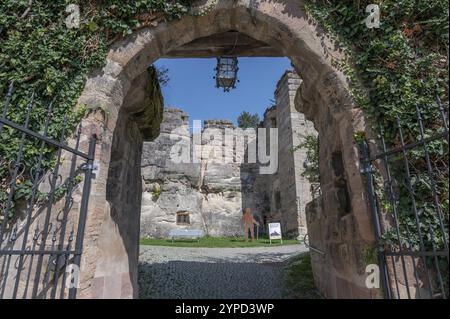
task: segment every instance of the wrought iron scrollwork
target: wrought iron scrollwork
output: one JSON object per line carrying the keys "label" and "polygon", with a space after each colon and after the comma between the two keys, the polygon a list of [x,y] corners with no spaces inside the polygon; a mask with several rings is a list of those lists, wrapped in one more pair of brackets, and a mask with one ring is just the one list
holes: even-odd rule
{"label": "wrought iron scrollwork", "polygon": [[[95,135],[90,138],[89,149],[85,152],[80,150],[81,124],[77,129],[72,139],[74,147],[65,144],[67,121],[66,117],[57,141],[48,135],[53,112],[53,102],[49,103],[45,118],[42,123],[32,123],[34,93],[30,98],[23,123],[15,123],[8,118],[14,89],[14,83],[10,83],[0,115],[0,135],[7,126],[17,137],[18,145],[10,145],[18,151],[13,158],[5,158],[0,154],[0,165],[7,168],[0,172],[1,189],[7,198],[0,203],[0,298],[76,298],[77,287],[65,287],[66,270],[71,264],[80,267],[92,172],[96,140]],[[32,157],[25,153],[28,143],[34,143],[38,152]],[[54,166],[49,166],[49,150],[54,150]],[[75,191],[81,195],[81,202],[76,206],[74,197]],[[32,127],[41,127],[40,132],[32,131]]]}
{"label": "wrought iron scrollwork", "polygon": [[[378,246],[378,255],[384,293],[386,298],[449,298],[448,284],[449,260],[448,235],[448,216],[444,217],[439,191],[436,183],[437,167],[431,162],[430,147],[434,142],[448,147],[448,117],[438,95],[436,96],[438,109],[427,108],[428,116],[433,116],[435,125],[427,131],[435,130],[433,134],[425,134],[425,120],[420,106],[416,106],[416,119],[420,134],[414,142],[409,135],[407,143],[405,135],[405,126],[398,115],[396,121],[398,137],[394,147],[388,149],[384,128],[380,127],[379,144],[381,150],[374,157],[370,154],[367,140],[360,144],[363,169],[366,181],[368,203],[372,214]],[[420,183],[428,187],[427,200],[425,204],[419,196]],[[421,164],[421,170],[414,168],[413,159]],[[382,177],[381,188],[374,176]],[[448,179],[448,162],[443,170]],[[435,124],[440,118],[441,126]],[[389,218],[381,218],[388,213]]]}

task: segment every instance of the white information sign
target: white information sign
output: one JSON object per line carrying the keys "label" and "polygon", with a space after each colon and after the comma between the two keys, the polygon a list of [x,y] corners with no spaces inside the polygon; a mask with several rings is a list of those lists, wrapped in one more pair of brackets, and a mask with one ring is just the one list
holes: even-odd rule
{"label": "white information sign", "polygon": [[282,240],[281,226],[280,223],[269,223],[269,238],[271,242],[274,239],[278,239]]}

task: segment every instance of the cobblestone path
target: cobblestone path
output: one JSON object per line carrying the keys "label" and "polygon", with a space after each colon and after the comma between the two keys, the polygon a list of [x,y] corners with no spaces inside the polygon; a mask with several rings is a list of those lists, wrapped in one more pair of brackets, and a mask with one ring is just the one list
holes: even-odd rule
{"label": "cobblestone path", "polygon": [[236,299],[243,298],[283,298],[282,270],[285,260],[308,250],[302,245],[288,245],[286,246],[239,248],[188,248],[180,247],[140,246],[139,286],[141,298],[187,298],[197,299],[202,298]]}

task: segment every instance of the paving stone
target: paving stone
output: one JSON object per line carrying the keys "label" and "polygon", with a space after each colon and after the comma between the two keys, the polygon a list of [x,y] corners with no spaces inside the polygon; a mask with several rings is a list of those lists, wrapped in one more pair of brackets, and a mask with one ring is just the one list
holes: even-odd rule
{"label": "paving stone", "polygon": [[244,299],[248,298],[259,299],[282,299],[283,291],[282,269],[286,260],[308,250],[302,245],[288,245],[286,246],[239,248],[190,248],[180,247],[140,246],[139,278],[140,298],[197,299],[207,298],[218,299]]}

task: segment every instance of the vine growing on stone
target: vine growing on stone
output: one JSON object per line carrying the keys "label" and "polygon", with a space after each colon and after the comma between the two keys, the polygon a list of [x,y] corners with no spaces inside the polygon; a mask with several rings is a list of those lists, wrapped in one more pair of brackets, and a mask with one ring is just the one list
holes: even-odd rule
{"label": "vine growing on stone", "polygon": [[[427,127],[425,133],[426,138],[443,131],[442,120],[439,115],[436,99],[437,94],[442,99],[446,114],[448,114],[448,67],[449,23],[448,2],[442,0],[420,1],[411,0],[363,1],[344,0],[336,1],[326,1],[319,0],[306,3],[305,8],[311,18],[321,26],[332,38],[337,46],[346,53],[347,61],[333,61],[348,77],[351,90],[357,105],[362,107],[375,133],[380,131],[380,126],[384,128],[386,140],[390,149],[401,145],[396,120],[400,117],[406,144],[420,140],[420,131],[416,113],[416,105],[421,106]],[[411,167],[412,185],[416,197],[421,229],[424,234],[428,234],[425,239],[427,249],[432,249],[433,244],[429,235],[431,227],[435,235],[434,242],[437,249],[442,249],[445,238],[440,230],[429,177],[424,159],[424,149],[418,148],[408,153],[408,160]],[[429,148],[433,169],[433,177],[436,179],[441,208],[444,213],[446,235],[448,239],[449,207],[448,161],[449,160],[448,143],[445,139],[432,142]],[[406,230],[409,225],[412,229],[415,224],[411,208],[411,201],[405,188],[399,187],[398,201],[399,221],[402,227],[402,241],[408,242]],[[381,12],[380,28],[368,29],[364,22],[368,14],[365,10],[366,6],[373,3],[378,4]],[[400,158],[391,163],[395,179],[399,184],[403,184],[406,179],[404,167]],[[389,201],[383,197],[383,190],[379,188],[378,193],[382,205],[386,211],[391,211]],[[385,234],[383,243],[396,243],[395,235],[389,231]],[[412,239],[413,248],[417,250],[419,239],[415,234]]]}
{"label": "vine growing on stone", "polygon": [[[63,125],[67,125],[66,132],[70,132],[83,115],[83,108],[78,112],[73,111],[89,72],[103,65],[110,44],[140,28],[157,25],[161,21],[177,19],[188,13],[193,0],[139,0],[131,1],[109,0],[63,0],[49,1],[3,0],[0,4],[0,97],[4,96],[10,81],[14,81],[15,87],[8,118],[17,123],[23,123],[28,102],[33,92],[35,96],[30,128],[36,131],[42,130],[44,116],[48,105],[52,100],[54,107],[53,116],[49,130],[49,137],[58,139]],[[436,106],[435,94],[439,94],[448,111],[448,4],[446,0],[417,1],[413,0],[360,1],[348,0],[317,0],[306,2],[305,9],[336,41],[337,45],[348,54],[349,61],[335,61],[336,66],[343,69],[348,77],[356,104],[362,108],[373,123],[381,123],[386,129],[386,138],[393,147],[399,145],[398,133],[395,129],[395,117],[400,114],[406,131],[407,143],[418,138],[418,127],[414,111],[417,103],[424,107],[424,116],[429,124],[425,135],[430,135],[441,128],[433,110]],[[426,217],[423,227],[436,226],[431,209],[426,204],[432,202],[421,151],[411,153],[410,158],[414,171],[417,196],[421,201],[421,214]],[[0,203],[4,203],[8,193],[9,178],[9,164],[17,153],[18,136],[16,132],[5,128],[0,138]],[[448,188],[448,144],[438,141],[432,144],[430,154],[437,172],[440,197],[448,228],[449,193]],[[375,2],[381,6],[381,28],[368,30],[363,22],[367,15],[365,5]],[[81,10],[81,23],[79,28],[68,29],[65,23],[67,4],[78,4]],[[26,171],[18,183],[18,190],[15,194],[15,200],[27,199],[30,191],[29,171]],[[35,141],[27,141],[24,156],[24,164],[28,169],[33,167],[38,148]],[[49,147],[45,152],[44,168],[49,168],[54,164],[53,149]],[[401,203],[405,223],[409,223],[408,202]],[[437,239],[437,245],[442,246],[442,237]],[[399,170],[398,180],[403,179]]]}
{"label": "vine growing on stone", "polygon": [[306,158],[304,164],[304,170],[301,174],[301,176],[306,178],[312,185],[320,184],[320,171],[319,166],[320,162],[319,155],[319,140],[318,136],[314,135],[301,136],[303,142],[299,145],[294,148],[294,152],[299,149],[304,149],[306,152]]}
{"label": "vine growing on stone", "polygon": [[[91,0],[65,0],[47,1],[5,0],[0,2],[0,97],[4,99],[10,82],[14,82],[14,92],[7,118],[17,123],[23,123],[26,115],[26,110],[32,94],[34,99],[29,128],[38,132],[42,132],[49,102],[53,102],[53,112],[48,131],[48,137],[59,140],[63,125],[68,136],[82,117],[85,109],[81,107],[74,111],[77,100],[80,95],[89,72],[104,65],[107,50],[110,44],[140,28],[157,24],[162,21],[177,19],[188,13],[192,0],[175,0],[171,1],[155,0],[124,1],[114,0],[97,1]],[[34,165],[39,151],[39,142],[35,140],[27,140],[25,144],[23,163],[26,169],[16,181],[10,181],[10,169],[17,153],[20,135],[17,131],[4,127],[0,139],[0,209],[7,202],[9,185],[13,182],[17,185],[12,204],[28,199],[31,193],[30,171]],[[66,9],[69,4],[79,5],[81,15],[79,28],[68,28],[66,24]],[[43,169],[50,169],[55,163],[54,150],[51,146],[44,149]],[[15,210],[12,206],[8,214],[13,215]]]}

